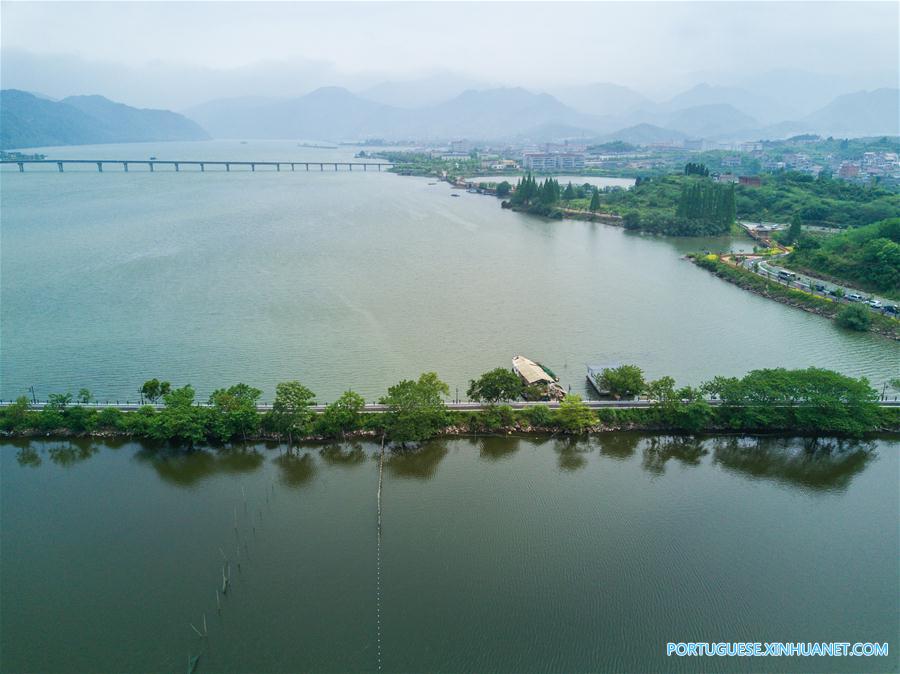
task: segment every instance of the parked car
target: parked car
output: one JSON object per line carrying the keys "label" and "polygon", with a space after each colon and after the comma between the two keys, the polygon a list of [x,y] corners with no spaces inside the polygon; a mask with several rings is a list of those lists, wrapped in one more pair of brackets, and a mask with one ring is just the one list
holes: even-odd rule
{"label": "parked car", "polygon": [[825,284],[817,283],[814,286],[815,290],[821,292],[825,292],[826,288]]}
{"label": "parked car", "polygon": [[853,302],[858,302],[863,300],[863,297],[860,295],[855,293],[851,293],[846,295],[846,299]]}
{"label": "parked car", "polygon": [[880,301],[875,299],[871,299],[866,303],[870,306],[875,309],[879,309],[883,306],[881,302]]}
{"label": "parked car", "polygon": [[896,305],[884,305],[883,310],[886,313],[897,315],[900,311]]}

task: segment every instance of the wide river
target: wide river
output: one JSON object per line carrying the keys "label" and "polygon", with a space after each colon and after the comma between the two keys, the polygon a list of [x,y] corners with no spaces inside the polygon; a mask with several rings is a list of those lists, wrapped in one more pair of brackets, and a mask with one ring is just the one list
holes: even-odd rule
{"label": "wide river", "polygon": [[[194,385],[203,399],[215,388],[243,381],[261,388],[269,401],[279,380],[300,379],[327,402],[351,386],[372,401],[397,381],[433,369],[463,397],[469,380],[520,353],[549,365],[573,391],[584,391],[585,364],[637,363],[652,377],[672,374],[679,382],[697,384],[715,375],[739,375],[752,368],[821,366],[868,377],[877,385],[900,373],[900,345],[879,337],[842,331],[829,321],[744,292],[681,259],[685,252],[750,247],[748,239],[670,239],[629,234],[619,228],[577,221],[551,221],[503,210],[496,199],[462,192],[454,199],[448,184],[378,172],[242,170],[158,170],[84,167],[61,174],[52,166],[0,172],[2,227],[0,398],[9,399],[35,389],[37,397],[88,387],[100,400],[134,400],[140,384],[151,376]],[[53,158],[351,160],[355,149],[318,150],[287,142],[215,142],[54,148],[41,151]]]}
{"label": "wide river", "polygon": [[[885,439],[809,457],[809,441],[717,438],[702,440],[611,434],[579,442],[548,438],[465,438],[434,441],[415,454],[386,456],[383,482],[380,541],[377,529],[378,445],[364,444],[294,450],[266,446],[180,454],[130,443],[108,445],[61,441],[4,442],[0,449],[2,544],[0,548],[0,670],[7,672],[185,672],[189,656],[202,655],[196,672],[748,672],[897,672],[900,625],[897,512],[900,441]],[[680,659],[665,656],[668,641],[888,641],[891,655],[875,658]],[[226,563],[231,584],[216,609]]]}

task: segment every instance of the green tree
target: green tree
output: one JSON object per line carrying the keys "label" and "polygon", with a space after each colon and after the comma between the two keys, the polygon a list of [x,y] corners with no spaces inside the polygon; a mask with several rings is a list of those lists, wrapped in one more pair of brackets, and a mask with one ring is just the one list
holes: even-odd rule
{"label": "green tree", "polygon": [[163,396],[165,406],[163,410],[153,418],[153,422],[149,429],[150,436],[162,440],[168,440],[187,443],[189,448],[193,448],[194,444],[203,441],[206,437],[206,427],[205,410],[194,406],[195,392],[192,386],[186,385],[180,388],[171,390]]}
{"label": "green tree", "polygon": [[629,211],[624,214],[623,219],[623,224],[626,230],[635,230],[640,229],[640,214],[636,211]]}
{"label": "green tree", "polygon": [[591,199],[589,209],[592,212],[596,212],[600,207],[600,196],[599,191],[595,186],[591,193]]}
{"label": "green tree", "polygon": [[505,198],[510,194],[511,190],[511,186],[509,182],[505,180],[496,185],[496,195],[501,198]]}
{"label": "green tree", "polygon": [[388,437],[404,446],[408,443],[418,443],[432,436],[446,424],[446,410],[442,396],[449,396],[449,387],[437,377],[436,373],[431,372],[422,374],[417,381],[404,380],[388,389],[388,394],[379,401],[388,407],[385,416],[385,429]]}
{"label": "green tree", "polygon": [[66,393],[62,394],[58,393],[52,393],[48,395],[48,402],[46,406],[60,412],[64,411],[73,401],[73,397],[71,393]]}
{"label": "green tree", "polygon": [[310,408],[315,402],[315,394],[298,381],[289,381],[276,384],[276,395],[271,414],[275,429],[283,436],[287,436],[289,444],[292,444],[293,435],[309,434],[315,413]]}
{"label": "green tree", "polygon": [[570,181],[567,185],[562,195],[562,199],[566,201],[570,201],[576,197],[575,189]]}
{"label": "green tree", "polygon": [[151,403],[156,403],[160,397],[164,396],[171,391],[171,386],[169,382],[165,381],[161,382],[156,378],[144,382],[140,390],[141,394],[145,398]]}
{"label": "green tree", "polygon": [[90,404],[94,399],[92,394],[90,390],[86,388],[81,388],[78,393],[77,397],[77,401],[81,404]]}
{"label": "green tree", "polygon": [[847,329],[864,332],[868,330],[871,324],[871,317],[870,310],[859,304],[852,304],[845,307],[839,312],[835,318],[836,323],[840,326]]}
{"label": "green tree", "polygon": [[672,428],[692,432],[697,432],[707,427],[713,416],[713,410],[709,404],[704,398],[701,390],[690,387],[675,389],[675,381],[672,377],[666,376],[647,383],[646,390],[648,395],[654,402],[654,408],[661,423]]}
{"label": "green tree", "polygon": [[802,234],[802,221],[799,215],[795,214],[787,231],[783,239],[785,243],[789,245],[799,240]]}
{"label": "green tree", "polygon": [[742,378],[717,377],[703,385],[702,390],[719,397],[722,403],[718,411],[724,422],[734,428],[744,430],[786,430],[815,433],[835,433],[858,435],[877,427],[879,411],[877,404],[878,394],[864,378],[858,380],[832,371],[818,368],[791,370],[779,368],[751,371]]}
{"label": "green tree", "polygon": [[580,432],[589,427],[594,426],[597,422],[597,418],[593,411],[587,406],[579,395],[575,394],[568,394],[561,401],[555,415],[556,420],[559,426],[564,429],[571,432]]}
{"label": "green tree", "polygon": [[259,415],[257,409],[257,404],[262,392],[257,389],[243,383],[239,383],[226,389],[217,389],[210,395],[209,402],[213,407],[210,422],[212,432],[215,437],[223,441],[230,440],[239,434],[245,443],[248,435],[256,434],[259,428]]}
{"label": "green tree", "polygon": [[645,386],[643,372],[637,365],[622,365],[615,368],[604,368],[597,377],[597,383],[601,390],[607,391],[618,400],[624,397],[632,397],[642,392]]}
{"label": "green tree", "polygon": [[335,402],[327,405],[317,425],[323,435],[330,437],[344,437],[347,433],[359,428],[361,424],[361,415],[365,405],[364,399],[354,391],[348,390],[341,395]]}
{"label": "green tree", "polygon": [[27,396],[20,396],[12,403],[2,410],[2,430],[9,431],[21,430],[28,427],[29,413],[30,405]]}
{"label": "green tree", "polygon": [[522,396],[524,385],[518,376],[510,370],[503,368],[497,368],[483,374],[476,380],[471,380],[468,388],[467,395],[470,400],[495,404],[500,401],[507,401],[517,399]]}

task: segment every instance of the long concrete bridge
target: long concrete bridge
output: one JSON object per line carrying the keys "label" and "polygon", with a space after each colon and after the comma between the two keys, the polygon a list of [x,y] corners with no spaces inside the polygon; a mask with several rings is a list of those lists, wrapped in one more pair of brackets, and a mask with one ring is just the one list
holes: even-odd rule
{"label": "long concrete bridge", "polygon": [[150,172],[154,171],[156,166],[171,167],[177,172],[183,167],[191,167],[204,173],[209,166],[229,172],[233,167],[248,167],[254,173],[258,167],[281,171],[283,167],[290,167],[289,171],[296,171],[299,166],[308,173],[311,167],[318,167],[319,172],[324,172],[326,167],[336,172],[345,166],[350,172],[356,167],[364,171],[372,170],[379,171],[384,167],[392,167],[397,165],[391,162],[301,161],[219,161],[207,160],[107,159],[98,160],[94,159],[9,159],[0,160],[0,164],[16,164],[20,172],[25,172],[25,165],[56,165],[58,172],[63,173],[65,165],[96,165],[98,172],[103,172],[104,165],[111,166],[121,166],[126,173],[130,166],[147,166]]}

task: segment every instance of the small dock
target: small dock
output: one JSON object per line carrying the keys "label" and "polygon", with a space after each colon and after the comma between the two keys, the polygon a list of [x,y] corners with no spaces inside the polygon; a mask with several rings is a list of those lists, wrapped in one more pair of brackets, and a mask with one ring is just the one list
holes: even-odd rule
{"label": "small dock", "polygon": [[319,172],[324,172],[326,166],[331,171],[347,170],[376,171],[396,165],[390,162],[351,162],[291,161],[219,161],[197,160],[119,159],[5,159],[0,161],[0,165],[11,164],[17,165],[20,172],[24,173],[26,165],[56,165],[58,173],[63,173],[66,166],[94,165],[101,174],[105,167],[121,168],[125,172],[129,172],[131,166],[146,167],[152,173],[159,166],[175,172],[180,172],[182,168],[189,168],[198,172],[205,172],[208,168],[231,173],[232,167],[255,172],[257,167],[280,172],[283,168],[290,171],[302,170],[308,172],[317,168]]}
{"label": "small dock", "polygon": [[587,371],[586,378],[590,387],[597,395],[604,396],[609,396],[611,392],[602,390],[597,382],[597,379],[604,369],[613,368],[617,366],[613,364],[605,364],[601,365],[587,365]]}

